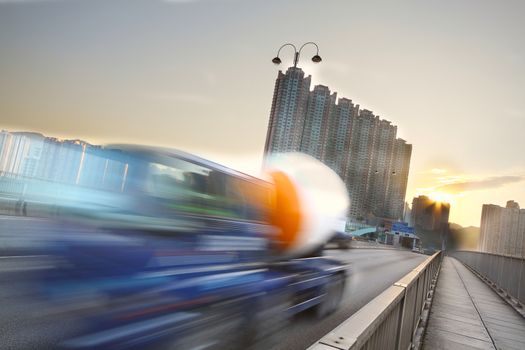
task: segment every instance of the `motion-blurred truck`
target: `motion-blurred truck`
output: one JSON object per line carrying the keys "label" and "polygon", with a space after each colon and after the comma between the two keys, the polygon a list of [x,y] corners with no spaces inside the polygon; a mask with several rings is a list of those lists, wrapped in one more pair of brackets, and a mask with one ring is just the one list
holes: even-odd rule
{"label": "motion-blurred truck", "polygon": [[26,191],[24,199],[25,215],[30,216],[33,208],[42,211],[43,205],[67,234],[53,237],[24,253],[52,257],[52,267],[37,271],[38,299],[42,306],[70,321],[70,330],[66,331],[55,346],[68,349],[223,349],[270,348],[279,342],[279,335],[294,315],[312,308],[317,317],[323,317],[336,310],[343,293],[348,268],[342,262],[311,254],[324,245],[334,231],[331,227],[344,214],[348,202],[343,185],[330,170],[304,155],[283,155],[268,164],[265,181],[186,153],[158,148],[131,146],[111,146],[84,155],[82,168],[74,184],[49,181]]}

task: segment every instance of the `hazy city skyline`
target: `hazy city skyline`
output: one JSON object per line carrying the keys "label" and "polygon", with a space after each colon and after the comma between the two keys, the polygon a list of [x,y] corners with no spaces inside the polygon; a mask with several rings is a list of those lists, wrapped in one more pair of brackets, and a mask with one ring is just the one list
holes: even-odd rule
{"label": "hazy city skyline", "polygon": [[32,1],[0,0],[0,128],[41,132],[48,136],[85,140],[95,144],[127,142],[169,146],[191,151],[250,173],[260,170],[275,78],[279,69],[285,70],[292,62],[292,52],[282,50],[283,64],[277,69],[270,61],[282,43],[318,42],[323,62],[318,65],[309,62],[312,48],[305,48],[299,66],[312,76],[312,85],[323,84],[398,126],[398,136],[414,144],[406,201],[422,193],[451,203],[450,221],[479,227],[482,203],[503,205],[509,199],[525,203],[525,163],[519,151],[524,149],[525,105],[522,95],[525,84],[525,29],[520,18],[525,5],[518,1],[443,1],[438,3],[370,1],[357,2],[271,1],[173,1]]}

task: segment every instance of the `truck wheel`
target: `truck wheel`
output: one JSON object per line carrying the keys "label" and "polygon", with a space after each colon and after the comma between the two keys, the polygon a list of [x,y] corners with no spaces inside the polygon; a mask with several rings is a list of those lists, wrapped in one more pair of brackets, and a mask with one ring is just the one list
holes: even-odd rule
{"label": "truck wheel", "polygon": [[236,305],[232,305],[232,310],[204,310],[201,319],[199,320],[185,332],[177,335],[159,346],[154,350],[168,349],[172,350],[187,349],[218,350],[238,350],[245,349],[242,345],[241,339],[242,317]]}
{"label": "truck wheel", "polygon": [[247,316],[247,325],[245,331],[245,349],[254,350],[261,350],[270,349],[280,344],[284,334],[283,330],[289,325],[290,319],[288,308],[292,305],[290,293],[276,293],[278,294],[262,297],[254,311],[250,310],[251,314]]}
{"label": "truck wheel", "polygon": [[325,295],[323,299],[319,305],[317,305],[315,310],[317,318],[323,318],[334,312],[337,308],[341,300],[343,294],[345,281],[343,274],[337,274],[332,276],[325,289]]}
{"label": "truck wheel", "polygon": [[350,248],[350,243],[348,242],[339,242],[338,247],[340,248],[338,249],[349,250]]}

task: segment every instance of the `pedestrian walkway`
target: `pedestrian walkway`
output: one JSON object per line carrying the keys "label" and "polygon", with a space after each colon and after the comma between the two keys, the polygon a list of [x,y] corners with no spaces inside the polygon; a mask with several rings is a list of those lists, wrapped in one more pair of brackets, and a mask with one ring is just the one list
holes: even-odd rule
{"label": "pedestrian walkway", "polygon": [[525,349],[525,319],[521,316],[507,304],[488,286],[456,259],[445,256],[441,269],[423,342],[423,350],[446,349],[512,349],[521,350]]}

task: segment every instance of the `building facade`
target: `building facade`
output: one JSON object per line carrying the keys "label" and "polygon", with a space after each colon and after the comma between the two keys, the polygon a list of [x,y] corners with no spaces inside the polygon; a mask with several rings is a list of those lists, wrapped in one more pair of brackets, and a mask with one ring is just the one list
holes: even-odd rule
{"label": "building facade", "polygon": [[419,229],[441,233],[448,229],[449,216],[450,212],[450,204],[442,202],[435,201],[426,196],[422,195],[413,199],[411,213],[411,224],[417,229]]}
{"label": "building facade", "polygon": [[525,209],[520,209],[519,204],[513,201],[508,201],[505,207],[491,204],[483,204],[482,211],[480,229],[479,250],[484,252],[507,255],[523,258],[525,254]]}
{"label": "building facade", "polygon": [[350,148],[351,134],[356,113],[359,109],[359,106],[354,106],[351,100],[344,98],[340,98],[335,106],[332,110],[331,121],[328,136],[331,141],[326,144],[324,162],[329,166],[343,179],[347,171],[348,159],[348,151]]}
{"label": "building facade", "polygon": [[11,179],[18,179],[22,181],[38,180],[44,187],[44,184],[55,183],[88,187],[108,190],[121,191],[126,177],[127,167],[126,160],[120,159],[112,153],[98,146],[90,144],[80,140],[61,140],[36,133],[24,132],[11,132],[3,130],[0,134],[0,180],[4,185]]}
{"label": "building facade", "polygon": [[10,132],[3,130],[0,134],[0,172],[7,175],[11,175],[31,177],[35,176],[37,171],[37,166],[42,155],[44,140],[43,134],[28,132]]}
{"label": "building facade", "polygon": [[412,149],[412,145],[406,143],[406,141],[398,138],[394,143],[394,148],[390,171],[389,172],[389,183],[386,200],[387,216],[395,219],[402,220],[406,218],[408,204],[404,203],[407,186]]}
{"label": "building facade", "polygon": [[308,99],[310,92],[311,76],[305,77],[303,72],[300,68],[290,67],[285,74],[280,71],[276,80],[267,134],[265,146],[265,154],[277,152],[299,151],[301,146],[301,141],[307,107]]}
{"label": "building facade", "polygon": [[406,141],[396,138],[397,127],[366,109],[362,110],[348,98],[337,98],[337,93],[331,91],[327,86],[317,85],[310,92],[311,76],[305,77],[301,68],[291,67],[284,73],[280,71],[276,80],[265,146],[265,155],[278,152],[299,151],[310,155],[330,166],[345,182],[350,199],[349,218],[364,221],[372,217],[378,218],[401,219],[403,215],[404,203],[412,148]]}
{"label": "building facade", "polygon": [[329,132],[332,116],[335,106],[337,96],[335,92],[332,94],[327,86],[317,85],[309,94],[306,112],[304,119],[304,123],[303,130],[300,137],[301,141],[300,151],[310,155],[320,160],[326,159],[327,144],[329,143]]}
{"label": "building facade", "polygon": [[347,188],[351,202],[350,204],[349,213],[350,218],[356,219],[360,221],[365,219],[370,212],[370,205],[367,201],[369,197],[368,193],[371,189],[370,182],[372,174],[372,153],[374,149],[377,124],[378,118],[375,117],[371,111],[365,110],[361,110],[354,120],[351,136],[349,153],[347,154],[348,160],[347,170],[343,178]]}
{"label": "building facade", "polygon": [[368,211],[374,216],[379,217],[386,217],[387,213],[392,211],[387,204],[387,196],[389,192],[390,183],[392,179],[392,164],[394,152],[394,143],[396,138],[397,128],[388,121],[379,119],[379,117],[376,117],[376,124],[375,133],[373,136],[373,148],[371,153],[369,181],[367,193],[367,198],[366,202]]}

